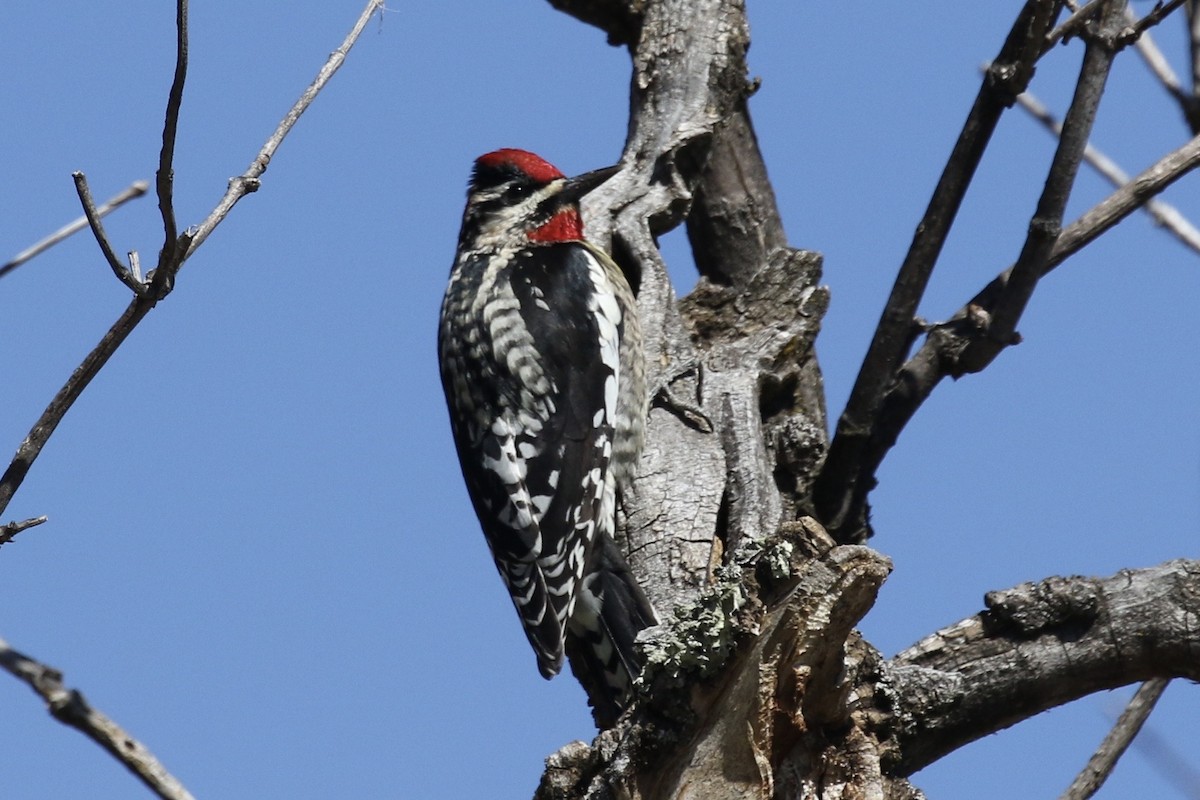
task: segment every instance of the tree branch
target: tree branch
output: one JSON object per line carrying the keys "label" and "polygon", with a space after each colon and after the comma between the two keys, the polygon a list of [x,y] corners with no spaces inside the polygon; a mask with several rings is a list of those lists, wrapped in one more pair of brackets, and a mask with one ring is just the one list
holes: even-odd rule
{"label": "tree branch", "polygon": [[[889,389],[863,462],[866,469],[862,481],[874,486],[875,472],[912,417],[947,375],[954,375],[959,354],[985,326],[989,311],[1013,271],[1010,267],[997,276],[948,320],[931,326],[924,342],[900,370],[899,376]],[[1145,204],[1149,200],[1200,165],[1200,137],[1196,137],[1149,168],[1096,205],[1062,231],[1043,268],[1043,277],[1057,266]]]}
{"label": "tree branch", "polygon": [[[872,672],[877,658],[863,658],[863,645],[852,628],[872,604],[892,565],[885,557],[865,547],[835,545],[812,519],[799,522],[825,552],[795,550],[783,561],[781,583],[767,591],[769,607],[750,614],[743,610],[689,618],[696,605],[679,611],[648,645],[651,663],[642,679],[650,685],[645,700],[625,729],[603,733],[591,748],[571,744],[549,758],[536,800],[626,797],[644,799],[689,797],[702,785],[705,800],[801,796],[773,788],[774,775],[809,775],[814,766],[780,767],[803,744],[806,752],[830,747],[829,730],[853,740],[856,732],[846,733],[856,687],[862,673]],[[710,626],[722,628],[721,642],[732,645],[746,616],[753,635],[732,657],[708,650]],[[832,759],[818,773],[853,772],[844,760]],[[843,774],[840,783],[856,785],[864,781],[863,774]],[[685,717],[688,729],[663,735]],[[836,797],[861,796],[847,790]],[[830,796],[811,791],[805,797]]]}
{"label": "tree branch", "polygon": [[102,223],[83,172],[77,170],[72,175],[86,219],[106,260],[116,277],[137,295],[144,295],[148,291],[139,279],[135,279],[131,267],[126,267],[117,256],[103,228]]}
{"label": "tree branch", "polygon": [[30,686],[45,702],[51,715],[59,721],[83,733],[101,746],[133,773],[159,797],[165,800],[194,800],[191,794],[153,755],[149,750],[103,713],[91,706],[79,691],[64,686],[61,672],[11,648],[0,638],[0,666]]}
{"label": "tree branch", "polygon": [[[1161,159],[1080,217],[1063,231],[1051,254],[1043,274],[1047,274],[1072,255],[1110,229],[1182,177],[1200,165],[1200,134],[1181,147]],[[992,285],[1005,279],[1007,271],[995,279],[984,292],[988,292]],[[985,299],[982,292],[978,299]]]}
{"label": "tree branch", "polygon": [[[1179,239],[1187,247],[1200,254],[1200,232],[1173,205],[1158,199],[1150,199],[1141,207],[1155,222]],[[1114,186],[1119,188],[1129,183],[1130,177],[1113,161],[1097,148],[1090,144],[1085,149],[1084,158],[1087,163]],[[1061,124],[1035,96],[1027,92],[1017,98],[1021,107],[1054,134],[1058,135],[1062,129]]]}
{"label": "tree branch", "polygon": [[697,268],[702,276],[720,287],[748,283],[755,273],[769,264],[778,252],[789,246],[746,103],[744,99],[717,128],[706,162],[697,182],[687,220],[687,234]]}
{"label": "tree branch", "polygon": [[372,17],[384,8],[384,0],[369,0],[355,24],[340,46],[332,52],[312,83],[301,95],[284,117],[243,174],[230,180],[228,189],[215,208],[200,224],[185,231],[180,238],[182,248],[181,263],[192,255],[195,251],[225,218],[234,205],[245,195],[257,191],[261,177],[281,143],[332,77],[340,68],[349,52]]}
{"label": "tree branch", "polygon": [[1108,578],[1053,578],[986,595],[984,612],[935,633],[888,661],[883,680],[894,702],[895,729],[900,752],[899,774],[909,775],[963,745],[1051,708],[1094,692],[1160,677],[1200,678],[1200,629],[1195,625],[1196,597],[1200,596],[1200,560],[1176,560],[1146,569],[1124,570]]}
{"label": "tree branch", "polygon": [[[60,242],[89,225],[88,215],[85,214],[19,253],[0,267],[0,278]],[[143,196],[149,187],[145,181],[138,180],[93,210],[98,220],[130,200]]]}
{"label": "tree branch", "polygon": [[57,426],[78,397],[133,329],[153,307],[152,298],[138,295],[73,373],[40,416],[18,448],[12,460],[0,479],[0,515],[4,511]]}
{"label": "tree branch", "polygon": [[1087,23],[1094,18],[1106,0],[1090,0],[1086,5],[1082,6],[1072,0],[1066,0],[1067,7],[1072,11],[1072,15],[1047,36],[1042,52],[1047,52],[1060,42],[1065,42],[1082,31]]}
{"label": "tree branch", "polygon": [[1029,84],[1049,30],[1063,5],[1059,0],[1027,0],[982,85],[901,266],[845,408],[841,416],[825,464],[817,480],[814,499],[818,515],[839,541],[862,541],[870,535],[866,512],[866,497],[872,486],[874,469],[867,460],[868,448],[887,392],[911,344],[918,305],[959,208],[1000,117]]}
{"label": "tree branch", "polygon": [[1170,681],[1165,678],[1154,678],[1141,685],[1114,726],[1081,772],[1066,791],[1060,796],[1060,800],[1086,800],[1094,795],[1107,779],[1121,757],[1137,735]]}
{"label": "tree branch", "polygon": [[[4,511],[53,432],[78,397],[125,339],[152,308],[171,288],[175,274],[225,216],[251,183],[256,189],[258,177],[284,137],[337,69],[369,20],[382,6],[382,0],[369,0],[351,33],[322,69],[313,85],[308,88],[286,116],[245,175],[231,183],[243,188],[236,193],[233,184],[218,206],[198,228],[182,234],[172,263],[161,264],[148,293],[138,295],[61,388],[26,436],[0,480],[0,515]],[[181,35],[180,42],[186,42],[186,35]]]}
{"label": "tree branch", "polygon": [[1020,341],[1016,327],[1049,259],[1061,231],[1065,211],[1117,50],[1116,39],[1124,18],[1125,0],[1106,0],[1107,4],[1097,20],[1098,31],[1088,39],[1075,93],[1064,120],[1062,132],[1023,248],[1011,270],[1008,282],[988,312],[991,321],[986,325],[986,335],[977,336],[962,352],[957,365],[964,372],[977,372],[987,367],[1005,347]]}
{"label": "tree branch", "polygon": [[[1193,95],[1184,89],[1177,75],[1147,30],[1135,41],[1135,47],[1149,70],[1178,105],[1192,134],[1200,133],[1200,106]],[[1127,14],[1127,19],[1130,24],[1136,24],[1136,18],[1130,10]]]}
{"label": "tree branch", "polygon": [[188,63],[188,0],[176,0],[176,63],[172,85],[168,96],[163,129],[159,163],[156,175],[156,189],[164,230],[164,243],[159,255],[157,270],[164,276],[158,280],[167,280],[169,265],[175,265],[178,242],[177,224],[173,202],[173,160],[179,119]]}
{"label": "tree branch", "polygon": [[[1189,61],[1191,85],[1185,110],[1185,114],[1193,124],[1200,124],[1200,7],[1195,0],[1191,0],[1185,7],[1187,16],[1187,40],[1189,52]],[[1194,126],[1193,132],[1200,133]]]}
{"label": "tree branch", "polygon": [[[908,421],[945,375],[958,376],[985,368],[1001,350],[1019,340],[1015,327],[1039,279],[1065,257],[1068,246],[1083,246],[1076,237],[1085,229],[1073,227],[1059,235],[1063,210],[1084,152],[1123,22],[1123,3],[1110,4],[1105,9],[1098,34],[1090,35],[1079,80],[1065,126],[1072,134],[1061,138],[1019,260],[949,323],[931,328],[925,344],[899,371],[895,379],[885,386],[886,394],[873,422],[839,452],[836,437],[817,485],[818,509],[841,508],[852,513],[842,516],[851,531],[867,530],[867,495],[874,485],[876,471]],[[1143,203],[1149,195],[1143,194],[1145,183],[1123,196],[1125,200],[1137,193]],[[835,477],[851,467],[857,470],[841,481]],[[1093,239],[1100,229],[1089,229]]]}
{"label": "tree branch", "polygon": [[[1158,0],[1155,7],[1142,19],[1134,21],[1118,34],[1121,47],[1138,40],[1152,27],[1158,24],[1170,14],[1180,7],[1187,0],[1169,0],[1165,2]],[[1127,9],[1126,13],[1127,17],[1130,13]]]}
{"label": "tree branch", "polygon": [[[681,313],[700,351],[705,368],[700,397],[724,397],[720,414],[725,460],[732,467],[724,491],[724,547],[734,549],[776,528],[781,519],[794,519],[807,508],[814,468],[827,446],[825,407],[820,371],[812,349],[828,299],[828,290],[820,286],[820,254],[790,248],[750,115],[746,97],[742,99],[714,132],[709,155],[697,181],[687,219],[687,234],[701,281],[680,303]],[[771,472],[775,481],[747,479]]]}
{"label": "tree branch", "polygon": [[[741,0],[665,0],[645,5],[632,55],[631,116],[620,172],[583,201],[589,239],[611,245],[611,251],[639,288],[638,299],[650,392],[660,400],[650,415],[640,477],[624,496],[626,550],[632,567],[657,607],[668,609],[692,597],[711,578],[711,568],[720,562],[721,547],[715,542],[726,472],[719,426],[722,398],[709,405],[702,395],[703,362],[682,317],[654,237],[684,219],[716,130],[747,92],[745,50],[750,37]],[[717,425],[715,434],[679,423],[698,414]],[[695,480],[685,488],[669,478],[684,463]]]}
{"label": "tree branch", "polygon": [[45,523],[49,517],[44,515],[37,517],[8,523],[0,527],[0,546],[9,542],[19,533],[29,528]]}
{"label": "tree branch", "polygon": [[[965,348],[970,338],[983,326],[987,311],[1009,279],[1010,268],[995,278],[947,321],[933,326],[923,344],[901,369],[899,377],[890,388],[868,453],[869,463],[880,464],[887,452],[896,442],[901,431],[943,378],[953,373],[956,354]],[[1138,209],[1173,183],[1200,165],[1200,135],[1166,156],[1084,214],[1061,233],[1044,267],[1043,276]]]}

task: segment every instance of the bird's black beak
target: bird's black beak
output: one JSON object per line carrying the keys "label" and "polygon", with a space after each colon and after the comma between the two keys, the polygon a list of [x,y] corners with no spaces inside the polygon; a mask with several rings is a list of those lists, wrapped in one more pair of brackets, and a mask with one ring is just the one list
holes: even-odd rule
{"label": "bird's black beak", "polygon": [[619,165],[614,165],[585,173],[568,180],[566,184],[556,198],[565,203],[572,202],[577,202],[594,189],[598,187],[621,170]]}

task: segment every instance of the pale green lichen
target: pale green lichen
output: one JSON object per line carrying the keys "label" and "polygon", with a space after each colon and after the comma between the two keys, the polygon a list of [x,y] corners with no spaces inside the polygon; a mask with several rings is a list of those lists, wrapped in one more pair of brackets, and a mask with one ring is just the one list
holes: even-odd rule
{"label": "pale green lichen", "polygon": [[641,637],[646,658],[641,684],[646,687],[653,686],[657,689],[682,686],[716,673],[725,663],[734,649],[737,632],[736,616],[747,600],[740,566],[718,568],[715,582],[695,602],[677,607],[669,620]]}
{"label": "pale green lichen", "polygon": [[756,614],[746,606],[757,603],[756,596],[761,585],[779,584],[791,576],[796,547],[784,538],[772,537],[765,541],[750,541],[738,548],[730,563],[715,570],[713,583],[693,602],[677,606],[671,616],[658,626],[643,632],[639,637],[639,645],[645,657],[645,665],[638,683],[639,693],[664,701],[677,689],[693,686],[718,674],[731,658],[739,641],[754,633]]}

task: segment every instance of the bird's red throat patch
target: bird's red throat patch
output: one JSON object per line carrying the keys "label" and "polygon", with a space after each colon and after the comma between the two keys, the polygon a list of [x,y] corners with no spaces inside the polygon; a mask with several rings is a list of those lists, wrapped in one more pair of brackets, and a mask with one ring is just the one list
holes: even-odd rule
{"label": "bird's red throat patch", "polygon": [[573,208],[569,208],[558,212],[548,221],[530,233],[528,237],[530,241],[539,242],[550,242],[576,241],[583,239],[583,222],[579,211]]}

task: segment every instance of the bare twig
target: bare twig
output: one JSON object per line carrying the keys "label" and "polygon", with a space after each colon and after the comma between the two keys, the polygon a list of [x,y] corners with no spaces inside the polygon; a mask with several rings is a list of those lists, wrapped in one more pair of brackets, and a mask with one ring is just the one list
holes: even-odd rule
{"label": "bare twig", "polygon": [[1138,40],[1149,28],[1155,26],[1183,4],[1186,0],[1169,0],[1165,3],[1160,0],[1155,7],[1143,18],[1135,21],[1119,33],[1118,40],[1122,46]]}
{"label": "bare twig", "polygon": [[1200,166],[1200,136],[1197,136],[1124,184],[1120,189],[1085,213],[1063,231],[1047,263],[1045,272],[1052,270],[1068,257],[1084,247],[1185,175]]}
{"label": "bare twig", "polygon": [[1194,0],[1185,6],[1188,22],[1188,34],[1187,38],[1190,58],[1191,86],[1191,96],[1193,103],[1200,99],[1200,73],[1200,7]]}
{"label": "bare twig", "polygon": [[1086,800],[1094,795],[1108,778],[1120,758],[1137,735],[1170,681],[1166,678],[1155,678],[1145,682],[1140,686],[1122,714],[1085,767],[1061,796],[1059,800]]}
{"label": "bare twig", "polygon": [[6,544],[12,540],[17,534],[29,528],[45,523],[49,517],[44,515],[37,517],[8,523],[0,527],[0,545]]}
{"label": "bare twig", "polygon": [[[1157,774],[1175,787],[1181,797],[1191,800],[1200,800],[1200,770],[1191,763],[1190,755],[1181,754],[1173,741],[1168,739],[1152,727],[1145,727],[1133,741],[1133,748],[1152,764]],[[1184,739],[1185,747],[1188,740]]]}
{"label": "bare twig", "polygon": [[1200,6],[1193,0],[1185,5],[1187,20],[1187,39],[1189,58],[1190,88],[1179,88],[1176,98],[1192,133],[1200,133]]}
{"label": "bare twig", "polygon": [[145,287],[133,280],[131,270],[121,263],[108,239],[83,172],[77,171],[72,174],[78,195],[84,211],[86,219],[109,266],[120,281],[137,294],[145,294]]}
{"label": "bare twig", "polygon": [[861,482],[864,457],[886,393],[911,344],[916,311],[953,221],[1003,111],[1027,88],[1047,34],[1062,7],[1062,0],[1028,0],[989,70],[906,255],[859,372],[817,483],[814,498],[822,520],[839,541],[860,540],[869,535],[865,513],[866,495],[871,487]]}
{"label": "bare twig", "polygon": [[166,800],[194,800],[192,796],[180,782],[170,774],[145,746],[138,742],[111,719],[90,705],[79,691],[63,686],[61,672],[11,648],[0,638],[0,666],[30,686],[46,703],[49,711],[57,720],[80,731],[99,744],[132,772],[160,797]]}
{"label": "bare twig", "polygon": [[[1147,30],[1134,42],[1137,51],[1151,72],[1178,105],[1192,133],[1200,133],[1200,105],[1195,97],[1183,87],[1181,81]],[[1127,19],[1131,26],[1136,23],[1136,18],[1131,12],[1127,12]]]}
{"label": "bare twig", "polygon": [[[1008,282],[1011,272],[1011,267],[995,278],[947,321],[933,327],[922,346],[905,364],[886,397],[867,457],[877,465],[895,443],[900,432],[922,404],[951,369],[956,357],[986,321],[987,311]],[[1044,267],[1043,276],[1132,213],[1181,177],[1200,166],[1200,135],[1131,180],[1068,226],[1059,237]]]}
{"label": "bare twig", "polygon": [[178,245],[177,226],[173,202],[173,159],[183,92],[186,79],[188,56],[188,0],[177,0],[176,16],[177,38],[177,55],[173,80],[167,101],[158,169],[156,173],[156,189],[164,230],[164,244],[160,253],[158,266],[160,270],[175,262],[176,249]]}
{"label": "bare twig", "polygon": [[[1177,75],[1149,33],[1145,33],[1135,42],[1135,47],[1151,71],[1173,97],[1180,101],[1184,95],[1182,85]],[[1131,12],[1128,17],[1131,23],[1135,20]]]}
{"label": "bare twig", "polygon": [[223,220],[232,208],[243,196],[259,189],[259,178],[266,170],[275,152],[300,117],[341,66],[350,50],[373,15],[384,8],[384,0],[371,0],[367,4],[353,28],[340,47],[333,52],[314,80],[281,121],[275,131],[268,139],[261,150],[243,174],[230,180],[229,187],[217,206],[200,225],[190,229],[181,236],[180,241],[185,247],[183,258],[189,257]]}
{"label": "bare twig", "polygon": [[[1183,244],[1196,252],[1200,252],[1200,232],[1175,208],[1167,202],[1157,199],[1149,199],[1142,208],[1156,223],[1177,237]],[[1090,143],[1085,150],[1084,157],[1088,164],[1115,186],[1119,188],[1129,182],[1130,178],[1119,166]],[[1032,116],[1057,135],[1061,132],[1061,124],[1035,96],[1027,92],[1018,97],[1018,104]]]}
{"label": "bare twig", "polygon": [[51,435],[83,390],[134,328],[153,307],[150,297],[138,296],[130,305],[78,367],[51,401],[19,447],[10,464],[0,479],[0,514],[2,514]]}
{"label": "bare twig", "polygon": [[975,337],[959,357],[957,368],[963,372],[981,371],[1006,347],[1017,342],[1016,326],[1042,274],[1062,229],[1062,220],[1117,50],[1112,41],[1124,18],[1125,0],[1107,0],[1097,22],[1101,30],[1088,40],[1075,92],[1065,118],[1059,140],[1037,208],[1030,222],[1028,235],[1006,285],[994,304],[986,309],[991,318],[982,336]]}
{"label": "bare twig", "polygon": [[1051,49],[1058,43],[1066,40],[1082,31],[1087,22],[1094,17],[1105,0],[1092,0],[1082,7],[1072,0],[1067,0],[1066,5],[1072,11],[1072,15],[1047,36],[1043,49],[1043,53]]}
{"label": "bare twig", "polygon": [[246,174],[233,182],[243,187],[239,193],[232,186],[218,206],[198,228],[180,235],[173,263],[164,265],[165,276],[155,275],[149,293],[136,297],[54,397],[26,436],[0,480],[0,515],[4,511],[57,426],[83,390],[137,325],[170,287],[175,274],[183,263],[227,214],[236,199],[246,192],[250,181],[256,186],[258,178],[284,137],[339,66],[372,15],[383,7],[382,0],[370,0],[351,33],[330,58],[314,83],[288,113]]}
{"label": "bare twig", "polygon": [[1039,279],[1059,262],[1192,167],[1180,165],[1176,159],[1169,178],[1160,170],[1149,181],[1135,180],[1126,192],[1119,192],[1108,200],[1116,204],[1093,210],[1107,216],[1091,218],[1060,233],[1063,210],[1081,160],[1105,81],[1120,42],[1116,41],[1123,24],[1124,2],[1106,1],[1098,29],[1089,29],[1089,40],[1075,95],[1038,207],[1018,261],[946,324],[935,326],[918,352],[882,385],[885,393],[872,415],[852,414],[850,404],[839,423],[837,436],[847,442],[839,452],[836,438],[818,482],[817,508],[838,524],[843,539],[868,533],[867,497],[880,464],[913,414],[946,375],[958,376],[985,368],[1001,350],[1018,340],[1015,327]]}
{"label": "bare twig", "polygon": [[[1121,47],[1139,39],[1145,31],[1161,22],[1164,18],[1184,4],[1188,0],[1158,0],[1154,8],[1146,16],[1139,20],[1130,9],[1125,12],[1129,24],[1117,35]],[[1073,12],[1071,17],[1052,32],[1047,38],[1045,49],[1049,49],[1059,42],[1080,33],[1089,21],[1095,17],[1106,0],[1093,0],[1082,6],[1075,0],[1066,0],[1066,6]]]}
{"label": "bare twig", "polygon": [[[84,215],[71,222],[18,254],[12,259],[0,267],[0,278],[56,244],[64,240],[88,225],[88,217]],[[99,206],[95,207],[96,217],[101,218],[130,200],[140,197],[146,193],[148,185],[145,181],[138,180],[128,187]]]}

